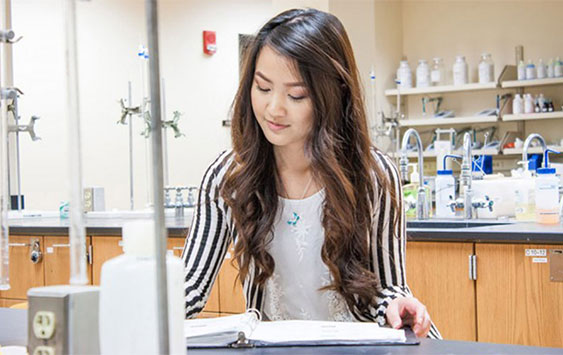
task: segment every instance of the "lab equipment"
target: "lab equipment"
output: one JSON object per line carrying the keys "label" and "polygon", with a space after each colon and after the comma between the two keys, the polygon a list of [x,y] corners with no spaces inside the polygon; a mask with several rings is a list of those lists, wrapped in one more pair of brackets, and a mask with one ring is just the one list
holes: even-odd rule
{"label": "lab equipment", "polygon": [[549,166],[549,153],[554,153],[559,154],[559,152],[551,149],[546,149],[544,153],[544,167],[537,169],[537,175],[535,187],[535,200],[536,222],[543,224],[556,224],[560,222],[559,207],[559,179],[556,175],[556,169]]}
{"label": "lab equipment", "polygon": [[[437,176],[435,181],[436,193],[436,217],[441,218],[450,218],[455,217],[455,210],[453,210],[448,206],[448,202],[453,199],[455,199],[455,181],[452,170],[445,168],[437,171]],[[443,159],[443,166],[446,167],[446,160],[448,157],[461,159],[461,156],[455,155],[446,155]]]}
{"label": "lab equipment", "polygon": [[401,60],[400,63],[399,67],[397,70],[397,81],[398,79],[397,86],[399,88],[412,88],[412,72],[409,65],[407,60]]}
{"label": "lab equipment", "polygon": [[537,78],[536,73],[536,68],[532,60],[530,58],[526,67],[526,80],[532,80]]}
{"label": "lab equipment", "polygon": [[[168,186],[164,188],[165,197],[164,195],[164,208],[174,208],[176,217],[184,217],[184,208],[191,208],[195,206],[196,202],[195,192],[199,189],[193,186],[190,187],[186,186]],[[170,196],[170,191],[175,191],[175,200],[173,204]],[[187,199],[185,202],[183,196],[182,191],[187,191],[188,193]]]}
{"label": "lab equipment", "polygon": [[420,136],[416,130],[410,127],[403,136],[401,147],[400,171],[404,180],[407,180],[408,171],[408,167],[407,146],[411,136],[414,136],[418,153],[419,181],[417,197],[416,214],[416,218],[420,220],[423,219],[428,219],[429,215],[429,210],[426,189],[425,191],[423,180],[423,153],[422,142]]}
{"label": "lab equipment", "polygon": [[487,83],[494,82],[494,64],[490,53],[483,53],[480,60],[478,67],[478,77],[479,83]]}
{"label": "lab equipment", "polygon": [[[157,290],[151,281],[155,279],[157,270],[154,240],[154,220],[140,220],[124,224],[122,231],[124,254],[109,260],[103,264],[101,273],[99,321],[100,343],[101,354],[159,354],[159,328],[157,302]],[[183,332],[183,323],[185,315],[183,293],[184,277],[182,261],[178,257],[167,254],[166,258],[167,288],[167,296],[165,300],[169,313],[167,324],[170,354],[185,354],[186,350]]]}
{"label": "lab equipment", "polygon": [[512,105],[512,110],[513,114],[520,114],[524,113],[524,101],[522,97],[517,93],[514,98]]}
{"label": "lab equipment", "polygon": [[430,68],[426,59],[420,59],[416,70],[416,87],[429,87],[430,85]]}
{"label": "lab equipment", "polygon": [[458,55],[453,66],[453,84],[456,85],[463,85],[468,83],[468,66],[464,56],[460,55]]}
{"label": "lab equipment", "polygon": [[539,79],[543,79],[547,77],[546,67],[543,61],[544,60],[540,58],[538,61],[537,70],[537,78]]}
{"label": "lab equipment", "polygon": [[560,57],[556,57],[555,61],[554,62],[554,76],[557,77],[562,77],[563,75],[563,64],[561,61]]}
{"label": "lab equipment", "polygon": [[81,141],[79,95],[79,88],[77,56],[76,21],[76,4],[74,0],[64,0],[66,46],[65,55],[67,72],[66,81],[68,102],[67,111],[67,118],[69,122],[69,154],[70,192],[70,222],[69,229],[70,251],[70,285],[84,285],[88,283],[88,278],[86,274],[86,240],[84,224],[83,199],[81,153]]}
{"label": "lab equipment", "polygon": [[439,57],[435,57],[434,59],[433,57],[433,63],[431,71],[431,81],[432,85],[436,86],[439,85],[445,85],[446,77],[445,67],[443,61],[443,59]]}
{"label": "lab equipment", "polygon": [[529,93],[525,93],[527,94],[524,94],[524,113],[533,113],[534,111],[534,100],[533,96]]}
{"label": "lab equipment", "polygon": [[520,80],[525,80],[526,78],[526,66],[523,60],[520,60],[518,64],[517,71],[517,79]]}
{"label": "lab equipment", "polygon": [[555,76],[554,69],[554,62],[553,58],[550,58],[547,65],[547,76],[548,78],[552,78]]}

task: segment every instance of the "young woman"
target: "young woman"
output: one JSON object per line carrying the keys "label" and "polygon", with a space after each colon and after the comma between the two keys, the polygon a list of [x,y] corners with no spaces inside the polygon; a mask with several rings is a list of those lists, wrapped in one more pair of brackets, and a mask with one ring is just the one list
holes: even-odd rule
{"label": "young woman", "polygon": [[240,85],[233,104],[232,131],[233,149],[223,153],[207,168],[200,189],[199,201],[183,254],[186,270],[186,317],[192,317],[202,310],[229,246],[233,241],[248,308],[258,308],[266,319],[305,319],[347,321],[372,321],[398,328],[409,324],[418,336],[440,337],[423,305],[411,293],[405,280],[405,226],[400,179],[392,161],[371,145],[358,73],[349,39],[340,21],[334,15],[311,9],[286,11],[273,18],[258,32],[246,53]]}

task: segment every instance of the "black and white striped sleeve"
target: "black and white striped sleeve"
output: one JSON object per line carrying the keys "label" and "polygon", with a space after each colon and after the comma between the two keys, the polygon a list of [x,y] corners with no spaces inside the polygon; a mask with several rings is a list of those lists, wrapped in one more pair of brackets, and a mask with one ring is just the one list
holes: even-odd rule
{"label": "black and white striped sleeve", "polygon": [[186,319],[195,317],[204,307],[227,251],[231,238],[229,231],[230,227],[230,213],[219,193],[220,184],[231,160],[231,154],[227,151],[221,154],[207,169],[202,180],[199,191],[198,202],[195,208],[193,220],[185,243],[182,258],[185,269],[185,277],[184,281],[185,293]]}
{"label": "black and white striped sleeve", "polygon": [[[392,205],[392,197],[389,190],[380,192],[380,204],[375,213],[371,245],[373,265],[373,269],[380,281],[380,286],[375,317],[375,321],[382,325],[386,323],[386,310],[391,300],[401,296],[406,297],[414,297],[406,282],[405,260],[406,248],[406,220],[403,203],[403,193],[399,173],[395,165],[389,157],[380,153],[376,153],[376,159],[380,165],[390,178],[391,188],[399,202],[397,208]],[[441,336],[433,323],[429,333],[429,338],[441,339]],[[398,214],[398,223],[393,223]]]}

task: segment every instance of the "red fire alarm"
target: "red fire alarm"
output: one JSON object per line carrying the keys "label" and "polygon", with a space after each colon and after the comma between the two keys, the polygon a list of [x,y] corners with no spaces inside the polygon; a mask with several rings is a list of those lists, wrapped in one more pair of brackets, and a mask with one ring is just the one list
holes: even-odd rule
{"label": "red fire alarm", "polygon": [[204,53],[208,55],[212,55],[216,52],[217,48],[216,43],[216,35],[215,31],[203,31],[203,49]]}

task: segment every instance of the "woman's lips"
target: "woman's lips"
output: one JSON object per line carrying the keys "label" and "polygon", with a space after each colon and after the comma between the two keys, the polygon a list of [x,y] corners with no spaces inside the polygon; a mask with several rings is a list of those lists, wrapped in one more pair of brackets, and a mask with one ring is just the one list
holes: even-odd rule
{"label": "woman's lips", "polygon": [[268,124],[269,129],[276,132],[279,131],[280,131],[290,126],[288,125],[276,124],[276,123],[266,120]]}

